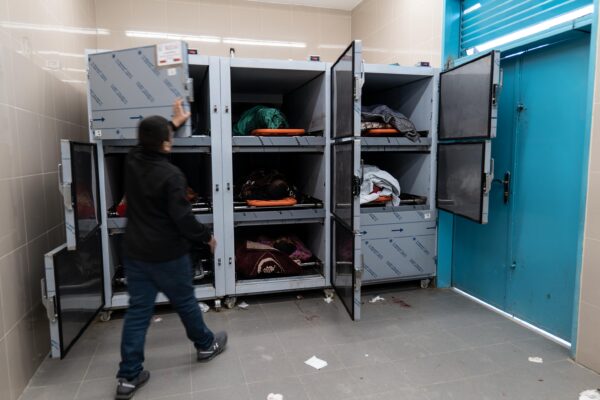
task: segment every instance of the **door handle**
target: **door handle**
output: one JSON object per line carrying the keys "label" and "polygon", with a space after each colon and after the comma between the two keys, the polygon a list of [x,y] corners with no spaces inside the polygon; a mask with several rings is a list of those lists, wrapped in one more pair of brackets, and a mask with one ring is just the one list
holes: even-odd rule
{"label": "door handle", "polygon": [[504,203],[506,205],[509,201],[510,195],[510,191],[511,175],[510,171],[506,171],[504,175],[503,183],[504,191],[503,195]]}

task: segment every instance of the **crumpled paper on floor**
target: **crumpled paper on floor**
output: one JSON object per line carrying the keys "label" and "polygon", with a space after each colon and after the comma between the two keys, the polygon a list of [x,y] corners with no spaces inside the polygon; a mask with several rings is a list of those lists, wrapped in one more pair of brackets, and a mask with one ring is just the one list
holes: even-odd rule
{"label": "crumpled paper on floor", "polygon": [[595,389],[597,390],[588,390],[581,392],[579,396],[579,400],[600,400],[600,389]]}
{"label": "crumpled paper on floor", "polygon": [[245,310],[249,308],[249,304],[245,302],[242,302],[238,304],[238,306],[240,309]]}
{"label": "crumpled paper on floor", "polygon": [[322,360],[315,356],[314,356],[309,359],[305,361],[305,364],[319,370],[327,366],[328,364],[326,361]]}
{"label": "crumpled paper on floor", "polygon": [[200,302],[198,303],[199,307],[203,313],[207,313],[210,309],[210,308],[207,304],[203,302]]}
{"label": "crumpled paper on floor", "polygon": [[369,299],[369,303],[375,303],[385,301],[385,298],[384,298],[380,296],[377,296],[375,297],[370,300]]}
{"label": "crumpled paper on floor", "polygon": [[283,400],[284,398],[282,394],[275,394],[271,393],[267,396],[267,400]]}
{"label": "crumpled paper on floor", "polygon": [[543,363],[543,359],[540,357],[530,357],[528,358],[529,362],[541,364]]}

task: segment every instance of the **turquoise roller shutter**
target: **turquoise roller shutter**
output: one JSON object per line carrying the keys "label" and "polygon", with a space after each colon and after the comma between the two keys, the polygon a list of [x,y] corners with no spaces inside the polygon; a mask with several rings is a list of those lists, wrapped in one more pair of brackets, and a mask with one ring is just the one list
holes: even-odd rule
{"label": "turquoise roller shutter", "polygon": [[465,54],[466,50],[490,41],[561,15],[593,4],[593,0],[462,0],[462,5],[460,39],[461,54]]}

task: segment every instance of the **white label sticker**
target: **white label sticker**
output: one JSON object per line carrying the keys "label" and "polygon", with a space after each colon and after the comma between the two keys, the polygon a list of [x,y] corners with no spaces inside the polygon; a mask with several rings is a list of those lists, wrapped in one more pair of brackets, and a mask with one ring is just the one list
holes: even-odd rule
{"label": "white label sticker", "polygon": [[178,65],[183,63],[183,49],[182,42],[170,42],[157,45],[157,66],[160,67]]}
{"label": "white label sticker", "polygon": [[429,219],[431,218],[431,214],[429,213],[424,213],[424,217],[425,219]]}
{"label": "white label sticker", "polygon": [[177,69],[175,68],[169,68],[167,71],[168,76],[173,76],[177,75]]}
{"label": "white label sticker", "polygon": [[95,130],[94,132],[94,136],[97,137],[101,137],[102,135],[102,131],[100,130]]}

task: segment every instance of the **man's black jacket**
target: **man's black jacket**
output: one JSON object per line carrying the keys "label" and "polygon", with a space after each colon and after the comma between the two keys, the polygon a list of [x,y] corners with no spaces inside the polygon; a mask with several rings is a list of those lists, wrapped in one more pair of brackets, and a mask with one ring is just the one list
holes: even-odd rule
{"label": "man's black jacket", "polygon": [[138,146],[130,151],[126,159],[125,178],[125,193],[127,204],[127,214],[128,220],[125,235],[125,253],[127,257],[146,262],[160,262],[173,260],[182,256],[189,252],[190,244],[199,245],[207,243],[211,237],[211,232],[194,218],[190,202],[186,199],[187,182],[184,174],[168,160],[167,155],[145,150]]}

